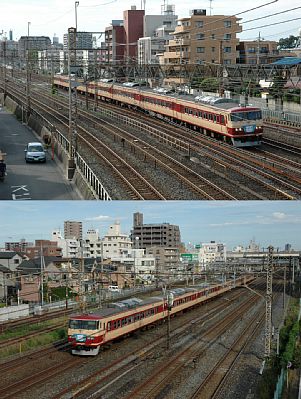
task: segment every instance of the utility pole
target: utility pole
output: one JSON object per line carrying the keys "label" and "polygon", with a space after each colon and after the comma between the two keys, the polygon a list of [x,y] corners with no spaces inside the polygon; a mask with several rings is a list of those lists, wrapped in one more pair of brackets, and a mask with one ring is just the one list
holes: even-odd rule
{"label": "utility pole", "polygon": [[41,306],[45,305],[44,304],[44,285],[43,287],[44,281],[44,262],[43,249],[42,244],[41,242],[40,253],[41,251],[40,262],[40,277],[41,283],[40,281],[41,289]]}
{"label": "utility pole", "polygon": [[167,298],[166,296],[167,306],[167,350],[171,349],[170,348],[170,312],[172,308],[173,304],[174,296],[172,292],[167,292]]}
{"label": "utility pole", "polygon": [[283,286],[283,309],[285,309],[286,303],[286,265],[285,263],[284,270]]}
{"label": "utility pole", "polygon": [[[76,55],[76,29],[72,28],[68,28],[68,65],[69,87],[69,149],[68,154],[67,177],[70,180],[72,180],[75,170],[75,164],[73,147],[76,140],[77,130],[77,98],[76,81],[72,81],[71,76],[71,62],[73,61],[75,65]],[[74,91],[72,91],[72,82],[74,87]],[[72,61],[70,60],[72,56]]]}
{"label": "utility pole", "polygon": [[260,45],[261,35],[259,31],[259,33],[257,43],[257,51],[256,64],[259,65],[260,63]]}
{"label": "utility pole", "polygon": [[273,247],[269,245],[268,250],[267,275],[266,296],[266,314],[265,337],[265,357],[267,360],[270,356],[271,349],[272,329],[272,293],[273,295],[272,288],[272,283],[273,261]]}
{"label": "utility pole", "polygon": [[30,84],[31,78],[30,67],[31,67],[29,59],[29,52],[30,54],[29,47],[29,27],[31,23],[32,22],[28,22],[28,28],[26,44],[26,114],[26,123],[28,123],[30,114],[31,103],[30,102]]}
{"label": "utility pole", "polygon": [[5,102],[6,92],[6,37],[5,35],[3,42],[3,50],[4,66],[3,75],[4,83],[3,88],[4,92],[3,99],[3,103]]}

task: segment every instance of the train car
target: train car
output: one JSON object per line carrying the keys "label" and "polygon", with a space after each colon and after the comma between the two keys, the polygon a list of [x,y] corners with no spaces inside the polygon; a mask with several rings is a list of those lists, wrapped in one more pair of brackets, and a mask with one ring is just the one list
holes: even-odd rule
{"label": "train car", "polygon": [[143,300],[136,298],[127,299],[116,303],[111,304],[107,307],[95,312],[69,316],[68,336],[68,341],[71,346],[72,354],[77,355],[87,355],[94,356],[98,354],[101,346],[116,339],[152,324],[155,324],[168,317],[168,312],[172,315],[198,305],[203,302],[222,294],[236,287],[249,283],[254,280],[253,276],[239,278],[234,281],[230,281],[224,284],[215,285],[204,288],[196,288],[176,289],[171,291],[174,297],[173,306],[169,310],[166,298],[162,297],[153,297]]}
{"label": "train car", "polygon": [[[100,81],[78,85],[77,90],[84,95],[87,92],[92,97],[96,96],[99,100],[112,102],[121,106],[125,106],[146,112],[152,115],[172,122],[179,123],[195,131],[212,137],[221,139],[226,142],[236,147],[249,147],[260,146],[263,132],[263,126],[262,113],[260,108],[249,106],[242,106],[226,98],[200,97],[194,97],[190,95],[180,95],[166,91],[156,92],[146,88],[117,84],[112,82]],[[69,83],[67,77],[61,76],[56,76],[54,82],[55,85],[62,88],[68,88]]]}

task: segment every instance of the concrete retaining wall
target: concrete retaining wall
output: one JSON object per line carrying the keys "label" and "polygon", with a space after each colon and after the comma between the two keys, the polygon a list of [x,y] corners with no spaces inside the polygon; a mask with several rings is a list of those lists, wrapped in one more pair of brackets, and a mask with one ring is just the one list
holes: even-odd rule
{"label": "concrete retaining wall", "polygon": [[24,317],[29,316],[29,305],[27,304],[23,304],[21,305],[13,306],[9,306],[4,308],[0,308],[0,321],[4,321],[16,319],[20,317]]}
{"label": "concrete retaining wall", "polygon": [[[54,151],[56,158],[61,164],[61,169],[66,172],[68,164],[68,155],[61,144],[56,140],[54,140],[51,131],[43,125],[42,121],[34,116],[35,115],[30,115],[28,122],[28,126],[45,142],[45,137],[52,137],[52,141],[49,147],[49,152],[50,154]],[[83,198],[87,200],[94,199],[98,198],[86,181],[84,177],[80,172],[76,170],[73,180],[74,183],[78,188]],[[6,95],[5,101],[5,105],[7,109],[16,115],[19,120],[22,120],[22,109],[19,104],[12,99]],[[3,93],[0,93],[0,104],[1,102],[1,95],[3,99]]]}

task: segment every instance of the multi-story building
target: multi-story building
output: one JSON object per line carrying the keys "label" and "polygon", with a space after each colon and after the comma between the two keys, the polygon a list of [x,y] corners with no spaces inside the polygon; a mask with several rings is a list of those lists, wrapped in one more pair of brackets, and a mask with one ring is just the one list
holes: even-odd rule
{"label": "multi-story building", "polygon": [[39,257],[42,253],[43,255],[44,256],[52,256],[60,258],[62,257],[62,249],[58,246],[58,242],[56,241],[44,240],[35,240],[35,245],[30,247],[25,248],[25,254],[29,259],[33,259]]}
{"label": "multi-story building", "polygon": [[107,234],[103,237],[102,242],[102,250],[103,258],[106,259],[110,258],[119,257],[124,253],[124,251],[128,250],[132,247],[132,243],[129,236],[121,233],[120,224],[121,223],[117,222],[110,226]]}
{"label": "multi-story building", "polygon": [[51,41],[49,37],[43,36],[21,36],[21,37],[18,42],[18,48],[19,56],[21,59],[25,59],[27,50],[31,53],[34,51],[39,51],[49,49],[51,48]]}
{"label": "multi-story building", "polygon": [[127,10],[123,12],[123,21],[125,37],[125,44],[124,57],[126,61],[137,60],[138,50],[138,42],[139,38],[143,37],[144,33],[144,20],[145,10],[137,10],[136,6],[132,6],[131,10]]}
{"label": "multi-story building", "polygon": [[63,239],[62,235],[60,231],[53,231],[52,234],[52,241],[56,241],[58,245],[58,247],[60,247],[62,251],[62,257],[67,258],[75,258],[82,255],[81,254],[80,245],[80,241],[76,239],[64,238]]}
{"label": "multi-story building", "polygon": [[98,230],[91,229],[89,230],[88,230],[84,238],[81,243],[83,256],[85,258],[100,258],[102,255],[102,240],[100,239]]}
{"label": "multi-story building", "polygon": [[274,41],[270,41],[257,39],[253,41],[242,41],[238,44],[237,48],[239,52],[239,58],[236,63],[245,64],[267,64],[273,62],[279,58],[279,50],[277,49],[278,43]]}
{"label": "multi-story building", "polygon": [[[93,48],[93,40],[92,33],[90,32],[78,31],[76,34],[76,49],[88,50]],[[63,46],[64,50],[68,50],[68,33],[65,33],[63,37]]]}
{"label": "multi-story building", "polygon": [[67,239],[72,239],[81,240],[82,238],[82,222],[74,221],[64,221],[64,238]]}
{"label": "multi-story building", "polygon": [[211,243],[202,243],[202,244],[199,250],[199,259],[201,268],[206,268],[209,264],[214,263],[225,262],[227,258],[226,247],[226,245],[222,243],[218,243],[214,241],[209,242]]}
{"label": "multi-story building", "polygon": [[179,248],[181,244],[181,238],[179,226],[167,223],[157,224],[143,224],[143,214],[139,213],[135,213],[133,217],[133,229],[131,232],[131,238],[136,248],[147,248],[156,246],[169,247],[175,247]]}
{"label": "multi-story building", "polygon": [[5,242],[5,251],[12,251],[24,253],[25,252],[27,247],[33,246],[33,244],[32,242],[28,242],[24,239],[22,239],[18,242]]}
{"label": "multi-story building", "polygon": [[165,46],[172,37],[171,33],[175,30],[177,23],[177,17],[175,14],[175,7],[172,5],[165,5],[165,7],[162,11],[162,15],[145,15],[144,20],[144,36],[138,40],[138,62],[141,64],[146,64],[159,63],[159,57],[165,52]]}
{"label": "multi-story building", "polygon": [[176,276],[180,268],[180,252],[179,247],[171,247],[153,246],[146,249],[146,254],[155,258],[156,263],[155,265],[156,271],[161,279],[165,280],[170,277]]}
{"label": "multi-story building", "polygon": [[239,19],[235,16],[215,15],[210,16],[206,15],[206,10],[193,9],[189,18],[182,18],[178,20],[178,25],[174,32],[174,39],[169,41],[164,54],[164,63],[177,65],[182,64],[210,63],[229,64],[235,64],[238,57],[236,48],[240,40],[235,36],[242,31],[242,27],[239,23]]}
{"label": "multi-story building", "polygon": [[125,43],[126,42],[125,37],[125,32],[123,22],[123,20],[112,20],[111,25],[105,28],[105,41],[104,46],[105,50],[105,54],[104,58],[105,62],[113,63],[120,62],[124,60]]}

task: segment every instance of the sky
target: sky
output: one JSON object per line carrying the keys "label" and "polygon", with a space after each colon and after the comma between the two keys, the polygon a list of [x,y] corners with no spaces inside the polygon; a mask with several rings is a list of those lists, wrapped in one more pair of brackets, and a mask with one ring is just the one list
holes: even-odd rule
{"label": "sky", "polygon": [[297,250],[301,250],[301,201],[173,201],[113,201],[109,202],[95,201],[0,201],[0,248],[7,241],[19,241],[22,237],[31,242],[37,239],[50,239],[52,230],[63,229],[64,221],[68,220],[83,221],[83,233],[92,228],[99,229],[100,236],[106,234],[109,226],[116,221],[120,221],[122,233],[128,234],[132,228],[134,211],[144,213],[144,223],[167,223],[180,225],[182,242],[194,244],[209,242],[213,240],[225,243],[230,250],[237,245],[247,246],[252,238],[262,247],[266,248],[270,245],[283,250],[285,243],[290,243]]}
{"label": "sky", "polygon": [[[299,0],[256,0],[244,2],[240,0],[212,0],[212,15],[236,15],[242,18],[241,22],[245,31],[239,37],[245,40],[253,40],[257,38],[260,32],[261,37],[267,40],[274,40],[291,35],[297,35],[301,26],[301,5]],[[0,32],[8,32],[13,29],[13,39],[17,40],[23,35],[27,35],[28,23],[30,21],[30,35],[43,35],[48,36],[52,39],[55,34],[60,38],[60,42],[69,27],[75,27],[75,1],[71,0],[0,0]],[[144,4],[144,0],[80,0],[77,9],[78,31],[104,32],[105,27],[109,26],[111,21],[117,19],[123,19],[123,11],[129,9],[135,4],[138,10]],[[207,9],[207,15],[210,15],[210,0],[199,1],[195,0],[145,0],[146,15],[161,15],[161,5],[166,4],[175,5],[176,14],[179,18],[188,17],[191,9]],[[254,19],[285,11],[292,10],[281,14],[260,20],[247,22]],[[266,27],[260,27],[269,24],[273,24],[281,21],[289,21],[282,24]],[[244,12],[267,3],[271,4],[250,12]],[[287,20],[298,19],[294,21]]]}

